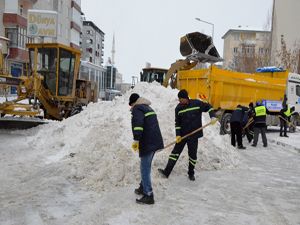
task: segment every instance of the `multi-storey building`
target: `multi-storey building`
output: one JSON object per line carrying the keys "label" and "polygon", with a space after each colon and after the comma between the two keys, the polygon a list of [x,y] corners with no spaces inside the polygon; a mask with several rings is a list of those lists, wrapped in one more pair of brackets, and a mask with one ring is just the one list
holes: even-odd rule
{"label": "multi-storey building", "polygon": [[[7,66],[7,72],[17,77],[26,72],[26,62],[28,62],[28,53],[25,46],[27,42],[31,42],[31,38],[27,36],[27,13],[28,9],[31,9],[36,2],[36,0],[0,0],[0,36],[10,39],[7,42],[3,37],[1,43],[2,47],[2,51],[5,57],[5,63]],[[16,89],[12,87],[12,94],[16,93]]]}
{"label": "multi-storey building", "polygon": [[[242,65],[236,65],[239,64],[243,64],[239,60],[243,57],[250,59],[252,58],[259,59],[262,61],[259,66],[267,66],[269,63],[270,45],[270,41],[271,35],[270,31],[266,31],[239,27],[238,29],[230,29],[226,32],[222,38],[224,39],[224,43],[223,56],[224,60],[223,67],[229,69],[240,70],[236,68]],[[247,71],[249,68],[244,68],[242,72],[252,72],[254,71]]]}
{"label": "multi-storey building", "polygon": [[103,52],[104,46],[104,32],[100,29],[91,21],[83,21],[82,40],[81,46],[82,48],[82,56],[81,58],[86,61],[88,61],[96,65],[101,66],[102,66],[103,62],[104,50]]}
{"label": "multi-storey building", "polygon": [[[271,64],[279,66],[287,66],[282,63],[281,57],[287,58],[282,61],[288,61],[293,65],[293,68],[287,68],[295,72],[300,73],[300,13],[299,15],[300,7],[300,0],[273,0],[272,30],[272,37],[271,60]],[[286,49],[287,53],[284,52]],[[287,54],[283,56],[282,54]]]}
{"label": "multi-storey building", "polygon": [[[38,0],[33,7],[34,9],[47,10],[56,11],[58,16],[57,21],[58,21],[57,32],[57,37],[55,41],[69,46],[74,47],[80,49],[80,34],[82,31],[82,25],[81,14],[82,16],[81,7],[81,0]],[[44,40],[47,41],[48,39]]]}

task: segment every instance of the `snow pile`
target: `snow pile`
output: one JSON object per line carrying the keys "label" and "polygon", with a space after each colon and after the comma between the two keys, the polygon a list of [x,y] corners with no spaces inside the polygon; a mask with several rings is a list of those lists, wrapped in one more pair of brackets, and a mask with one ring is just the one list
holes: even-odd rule
{"label": "snow pile", "polygon": [[[131,93],[135,92],[148,99],[152,102],[151,106],[157,113],[163,138],[166,146],[175,139],[174,120],[175,115],[174,110],[178,102],[177,97],[178,90],[174,90],[162,87],[159,83],[138,83],[135,88],[124,95],[111,102],[101,102],[90,104],[79,114],[69,118],[61,122],[54,122],[40,127],[31,144],[35,148],[46,153],[45,159],[47,163],[59,163],[63,167],[64,175],[73,180],[78,181],[97,191],[110,189],[114,186],[122,186],[139,182],[139,160],[138,155],[131,150],[132,137],[131,126],[131,115],[128,100]],[[228,136],[219,136],[219,125],[210,126],[204,130],[204,137],[200,139],[198,150],[198,163],[195,170],[204,169],[210,169],[233,168],[238,164],[239,158],[235,149],[230,146]],[[167,162],[172,147],[156,154],[153,164],[153,179],[155,184],[158,177],[157,168],[164,168]],[[175,174],[186,174],[188,162],[187,150],[184,150],[173,172]],[[203,117],[203,125],[210,121],[208,114],[204,112]]]}

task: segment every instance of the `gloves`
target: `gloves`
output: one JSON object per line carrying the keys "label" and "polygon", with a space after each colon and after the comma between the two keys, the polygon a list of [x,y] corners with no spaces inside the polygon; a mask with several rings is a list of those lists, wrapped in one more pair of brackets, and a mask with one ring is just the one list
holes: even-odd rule
{"label": "gloves", "polygon": [[132,148],[134,152],[138,152],[139,150],[139,141],[134,141],[132,144]]}
{"label": "gloves", "polygon": [[182,141],[182,137],[180,136],[176,136],[176,143],[180,143]]}
{"label": "gloves", "polygon": [[211,119],[211,123],[212,125],[217,124],[215,123],[219,120],[217,118],[213,117]]}

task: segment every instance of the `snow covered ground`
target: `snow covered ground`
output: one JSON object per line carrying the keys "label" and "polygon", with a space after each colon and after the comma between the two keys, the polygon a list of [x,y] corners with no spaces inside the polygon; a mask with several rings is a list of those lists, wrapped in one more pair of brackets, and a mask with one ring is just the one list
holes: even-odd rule
{"label": "snow covered ground", "polygon": [[[0,131],[0,224],[8,225],[15,224],[58,224],[126,224],[165,224],[250,225],[300,225],[300,160],[299,156],[300,140],[300,132],[289,134],[289,138],[278,137],[278,132],[274,131],[267,134],[270,146],[263,148],[260,141],[256,149],[245,143],[247,149],[241,152],[230,146],[229,136],[219,136],[219,125],[211,126],[204,130],[204,137],[199,140],[198,161],[196,168],[196,182],[190,182],[187,177],[188,158],[185,150],[168,180],[159,176],[156,168],[163,168],[167,161],[171,148],[157,153],[154,159],[152,177],[156,203],[152,207],[135,204],[136,195],[132,192],[139,182],[139,158],[130,148],[132,139],[128,101],[130,92],[112,102],[101,102],[89,105],[82,113],[61,122],[54,122],[24,131]],[[177,91],[164,88],[157,84],[139,83],[133,91],[151,100],[153,109],[157,112],[165,144],[174,141],[174,109],[177,103]],[[204,113],[203,118],[204,124],[210,121],[208,115]]]}

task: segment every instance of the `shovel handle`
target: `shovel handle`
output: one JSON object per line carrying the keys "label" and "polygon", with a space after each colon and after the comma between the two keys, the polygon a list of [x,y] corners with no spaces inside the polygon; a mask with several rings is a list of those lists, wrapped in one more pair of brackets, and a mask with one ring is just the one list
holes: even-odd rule
{"label": "shovel handle", "polygon": [[[201,130],[202,130],[212,124],[218,121],[218,119],[216,118],[214,119],[208,123],[197,129],[189,133],[182,137],[181,141],[194,134]],[[163,149],[165,149],[177,143],[175,142],[177,141],[174,141],[164,147]]]}
{"label": "shovel handle", "polygon": [[298,129],[294,124],[290,122],[280,115],[278,117],[288,123],[288,125],[290,125],[296,129]]}

